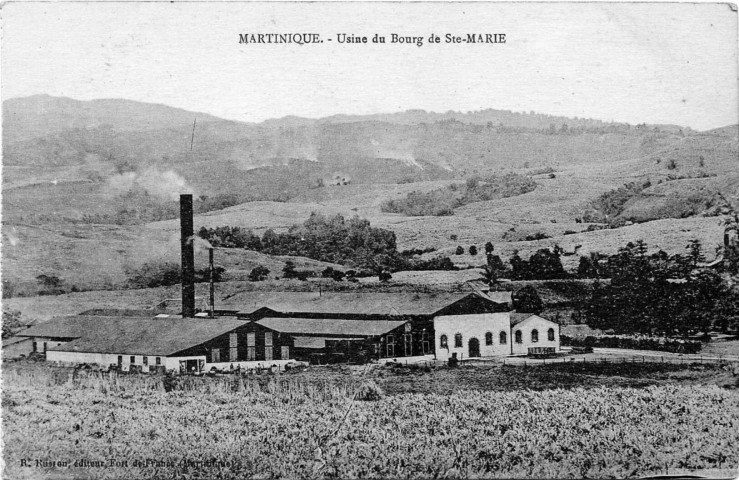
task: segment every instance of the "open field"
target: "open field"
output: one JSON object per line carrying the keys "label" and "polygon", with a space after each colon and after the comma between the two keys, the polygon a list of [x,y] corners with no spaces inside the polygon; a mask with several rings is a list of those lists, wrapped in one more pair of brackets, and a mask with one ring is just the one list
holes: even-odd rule
{"label": "open field", "polygon": [[[9,364],[4,371],[3,410],[6,472],[7,478],[273,478],[427,478],[431,477],[542,478],[624,478],[683,472],[731,477],[739,461],[737,453],[739,410],[737,391],[716,386],[712,379],[725,374],[708,366],[625,370],[616,378],[614,372],[590,368],[580,372],[546,367],[463,368],[455,370],[380,369],[361,377],[361,371],[314,369],[301,373],[245,377],[236,381],[222,377],[163,382],[161,377],[130,376],[109,378],[96,375],[72,378],[71,372],[38,365]],[[384,395],[373,385],[352,399],[366,381],[388,392]]]}

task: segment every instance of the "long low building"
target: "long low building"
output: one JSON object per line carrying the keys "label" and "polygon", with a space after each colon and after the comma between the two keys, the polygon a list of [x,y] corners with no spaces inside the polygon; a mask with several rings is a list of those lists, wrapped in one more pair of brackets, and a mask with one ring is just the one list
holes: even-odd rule
{"label": "long low building", "polygon": [[559,352],[559,325],[536,315],[511,312],[506,296],[494,299],[478,293],[462,294],[368,293],[332,294],[281,292],[257,293],[238,294],[218,318],[167,318],[82,315],[56,318],[23,331],[19,336],[31,340],[34,351],[46,354],[47,361],[97,364],[125,370],[170,370],[189,372],[242,366],[283,364],[296,360],[318,363],[329,363],[422,357],[443,360],[455,356],[460,360],[479,357],[524,354],[536,351]]}

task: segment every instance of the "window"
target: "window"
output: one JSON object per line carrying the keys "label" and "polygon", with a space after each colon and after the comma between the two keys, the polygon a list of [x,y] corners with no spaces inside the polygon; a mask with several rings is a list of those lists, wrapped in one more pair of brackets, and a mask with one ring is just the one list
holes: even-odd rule
{"label": "window", "polygon": [[492,332],[487,332],[485,335],[485,344],[488,345],[493,345],[493,336]]}
{"label": "window", "polygon": [[422,351],[424,355],[430,353],[430,345],[428,339],[428,333],[424,330],[423,329],[422,336]]}
{"label": "window", "polygon": [[155,364],[157,365],[161,365],[161,357],[156,357],[155,360]]}
{"label": "window", "polygon": [[136,357],[134,356],[130,356],[130,362],[131,364],[135,364],[135,361]]}
{"label": "window", "polygon": [[119,366],[120,365],[123,363],[123,357],[119,355],[117,358],[117,362]]}
{"label": "window", "polygon": [[43,353],[45,354],[47,351],[47,342],[43,342]]}
{"label": "window", "polygon": [[391,357],[395,356],[395,342],[394,335],[389,335],[386,337],[387,351],[387,357]]}
{"label": "window", "polygon": [[522,334],[520,330],[519,330],[515,332],[515,343],[520,344],[522,343]]}
{"label": "window", "polygon": [[37,343],[35,340],[32,345],[32,350],[34,353],[37,352],[38,348]]}
{"label": "window", "polygon": [[233,362],[237,361],[238,357],[237,350],[237,334],[232,332],[229,336],[229,361]]}
{"label": "window", "polygon": [[531,339],[532,343],[537,343],[539,340],[538,330],[534,329],[533,329],[531,333]]}
{"label": "window", "polygon": [[290,352],[289,354],[290,347],[288,346],[282,346],[281,349],[281,358],[282,360],[286,360],[290,359]]}
{"label": "window", "polygon": [[265,332],[265,346],[272,346],[273,344],[273,336],[272,332]]}
{"label": "window", "polygon": [[463,346],[463,338],[461,333],[457,333],[456,335],[455,333],[455,348],[462,348]]}
{"label": "window", "polygon": [[272,360],[273,358],[273,347],[271,346],[266,346],[265,349],[265,360]]}
{"label": "window", "polygon": [[256,336],[255,332],[247,332],[247,360],[252,361],[256,360],[256,349],[255,344]]}
{"label": "window", "polygon": [[447,348],[448,350],[448,339],[447,335],[441,335],[440,338],[440,347],[443,348]]}
{"label": "window", "polygon": [[213,363],[217,363],[221,362],[221,351],[219,348],[215,348],[211,350],[211,362]]}
{"label": "window", "polygon": [[548,329],[548,340],[550,341],[554,341],[555,339],[555,332],[553,328],[549,328],[551,329]]}
{"label": "window", "polygon": [[499,335],[499,343],[502,344],[506,344],[507,342],[507,334],[505,331],[501,331]]}
{"label": "window", "polygon": [[147,356],[143,356],[142,358],[143,364],[144,366],[148,366],[148,358]]}
{"label": "window", "polygon": [[405,334],[404,337],[404,347],[405,351],[404,352],[405,356],[412,356],[412,335],[410,334]]}

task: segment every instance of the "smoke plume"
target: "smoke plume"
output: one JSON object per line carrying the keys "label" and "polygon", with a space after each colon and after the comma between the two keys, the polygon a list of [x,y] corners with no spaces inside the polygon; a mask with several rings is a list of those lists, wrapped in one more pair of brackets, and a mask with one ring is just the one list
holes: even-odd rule
{"label": "smoke plume", "polygon": [[108,180],[108,187],[111,193],[121,195],[132,191],[141,190],[146,192],[151,195],[164,200],[177,200],[180,194],[187,193],[194,194],[193,189],[182,176],[172,170],[160,171],[155,168],[148,168],[141,172],[126,172],[121,174],[115,175]]}

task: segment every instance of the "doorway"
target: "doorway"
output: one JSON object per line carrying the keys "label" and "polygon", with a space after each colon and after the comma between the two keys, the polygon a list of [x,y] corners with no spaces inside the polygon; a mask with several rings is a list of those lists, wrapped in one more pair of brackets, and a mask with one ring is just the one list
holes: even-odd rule
{"label": "doorway", "polygon": [[480,344],[478,339],[474,337],[473,337],[469,340],[468,347],[468,356],[471,357],[480,357]]}

